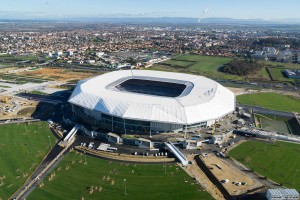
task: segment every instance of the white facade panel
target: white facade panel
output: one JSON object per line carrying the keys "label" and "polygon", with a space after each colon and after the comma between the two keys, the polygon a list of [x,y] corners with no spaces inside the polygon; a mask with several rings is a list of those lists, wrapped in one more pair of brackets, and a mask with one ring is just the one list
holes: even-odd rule
{"label": "white facade panel", "polygon": [[[123,71],[117,71],[109,73],[84,81],[78,83],[69,100],[70,103],[103,113],[127,119],[131,119],[155,122],[186,125],[217,119],[235,110],[235,95],[230,91],[221,85],[210,79],[200,76],[167,72],[163,72],[142,70],[125,70]],[[121,79],[130,79],[130,77],[151,80],[173,80],[169,82],[186,82],[189,88],[184,91],[179,97],[166,97],[151,95],[120,91],[108,88],[107,86]]]}

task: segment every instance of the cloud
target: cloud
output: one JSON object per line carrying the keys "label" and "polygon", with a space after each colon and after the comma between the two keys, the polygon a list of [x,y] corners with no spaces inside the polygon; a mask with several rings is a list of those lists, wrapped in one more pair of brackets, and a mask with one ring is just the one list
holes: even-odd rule
{"label": "cloud", "polygon": [[9,19],[24,19],[37,18],[44,17],[48,14],[47,13],[41,12],[29,12],[13,11],[4,11],[0,10],[0,18]]}
{"label": "cloud", "polygon": [[208,8],[204,8],[202,11],[203,14],[210,12],[210,9]]}

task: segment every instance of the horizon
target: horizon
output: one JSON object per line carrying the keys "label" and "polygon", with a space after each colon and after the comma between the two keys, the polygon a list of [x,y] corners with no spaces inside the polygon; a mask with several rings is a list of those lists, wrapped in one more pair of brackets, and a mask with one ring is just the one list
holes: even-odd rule
{"label": "horizon", "polygon": [[268,21],[274,21],[290,19],[300,19],[300,14],[298,10],[300,3],[298,0],[278,1],[274,5],[274,1],[268,0],[263,1],[255,0],[251,1],[241,0],[232,0],[225,3],[221,0],[210,1],[206,0],[201,1],[191,0],[187,3],[181,0],[165,0],[161,2],[157,0],[149,2],[134,0],[115,0],[113,3],[102,0],[97,1],[89,0],[80,0],[74,1],[68,0],[62,1],[54,0],[50,1],[26,0],[16,0],[12,2],[0,0],[1,4],[0,15],[0,19],[58,19],[87,18],[161,18],[165,17],[174,18],[220,18],[245,19],[260,19]]}

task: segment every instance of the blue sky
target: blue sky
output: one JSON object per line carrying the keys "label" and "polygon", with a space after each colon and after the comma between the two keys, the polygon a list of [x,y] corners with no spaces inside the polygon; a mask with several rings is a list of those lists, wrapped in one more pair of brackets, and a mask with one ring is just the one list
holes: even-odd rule
{"label": "blue sky", "polygon": [[269,19],[300,18],[300,0],[0,0],[0,18],[53,18],[76,17],[122,17],[126,16],[145,17],[194,17],[198,18],[211,17],[224,17],[248,19],[258,18]]}

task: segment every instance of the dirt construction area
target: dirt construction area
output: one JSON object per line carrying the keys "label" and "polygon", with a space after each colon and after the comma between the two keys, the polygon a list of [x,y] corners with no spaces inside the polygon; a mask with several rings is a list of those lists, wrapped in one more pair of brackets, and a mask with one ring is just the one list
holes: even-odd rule
{"label": "dirt construction area", "polygon": [[228,164],[225,159],[218,157],[213,154],[208,154],[204,156],[201,156],[201,158],[214,175],[224,186],[228,192],[232,195],[239,195],[247,192],[247,190],[250,190],[258,187],[262,185],[253,179],[231,165]]}
{"label": "dirt construction area", "polygon": [[182,167],[190,176],[196,178],[203,187],[208,192],[217,200],[225,200],[224,196],[222,194],[219,190],[209,179],[205,174],[199,167],[194,159],[194,155],[190,155],[186,158],[193,163],[185,167]]}
{"label": "dirt construction area", "polygon": [[15,97],[11,96],[0,96],[0,119],[2,119],[19,118],[23,117],[25,118],[29,117],[35,112],[37,104],[36,102],[30,101]]}
{"label": "dirt construction area", "polygon": [[40,68],[40,69],[29,71],[25,71],[17,73],[18,75],[27,76],[32,76],[42,78],[52,79],[56,81],[62,81],[75,80],[73,79],[79,80],[87,78],[95,75],[94,73],[82,72],[77,72],[69,70],[64,69],[50,68]]}

